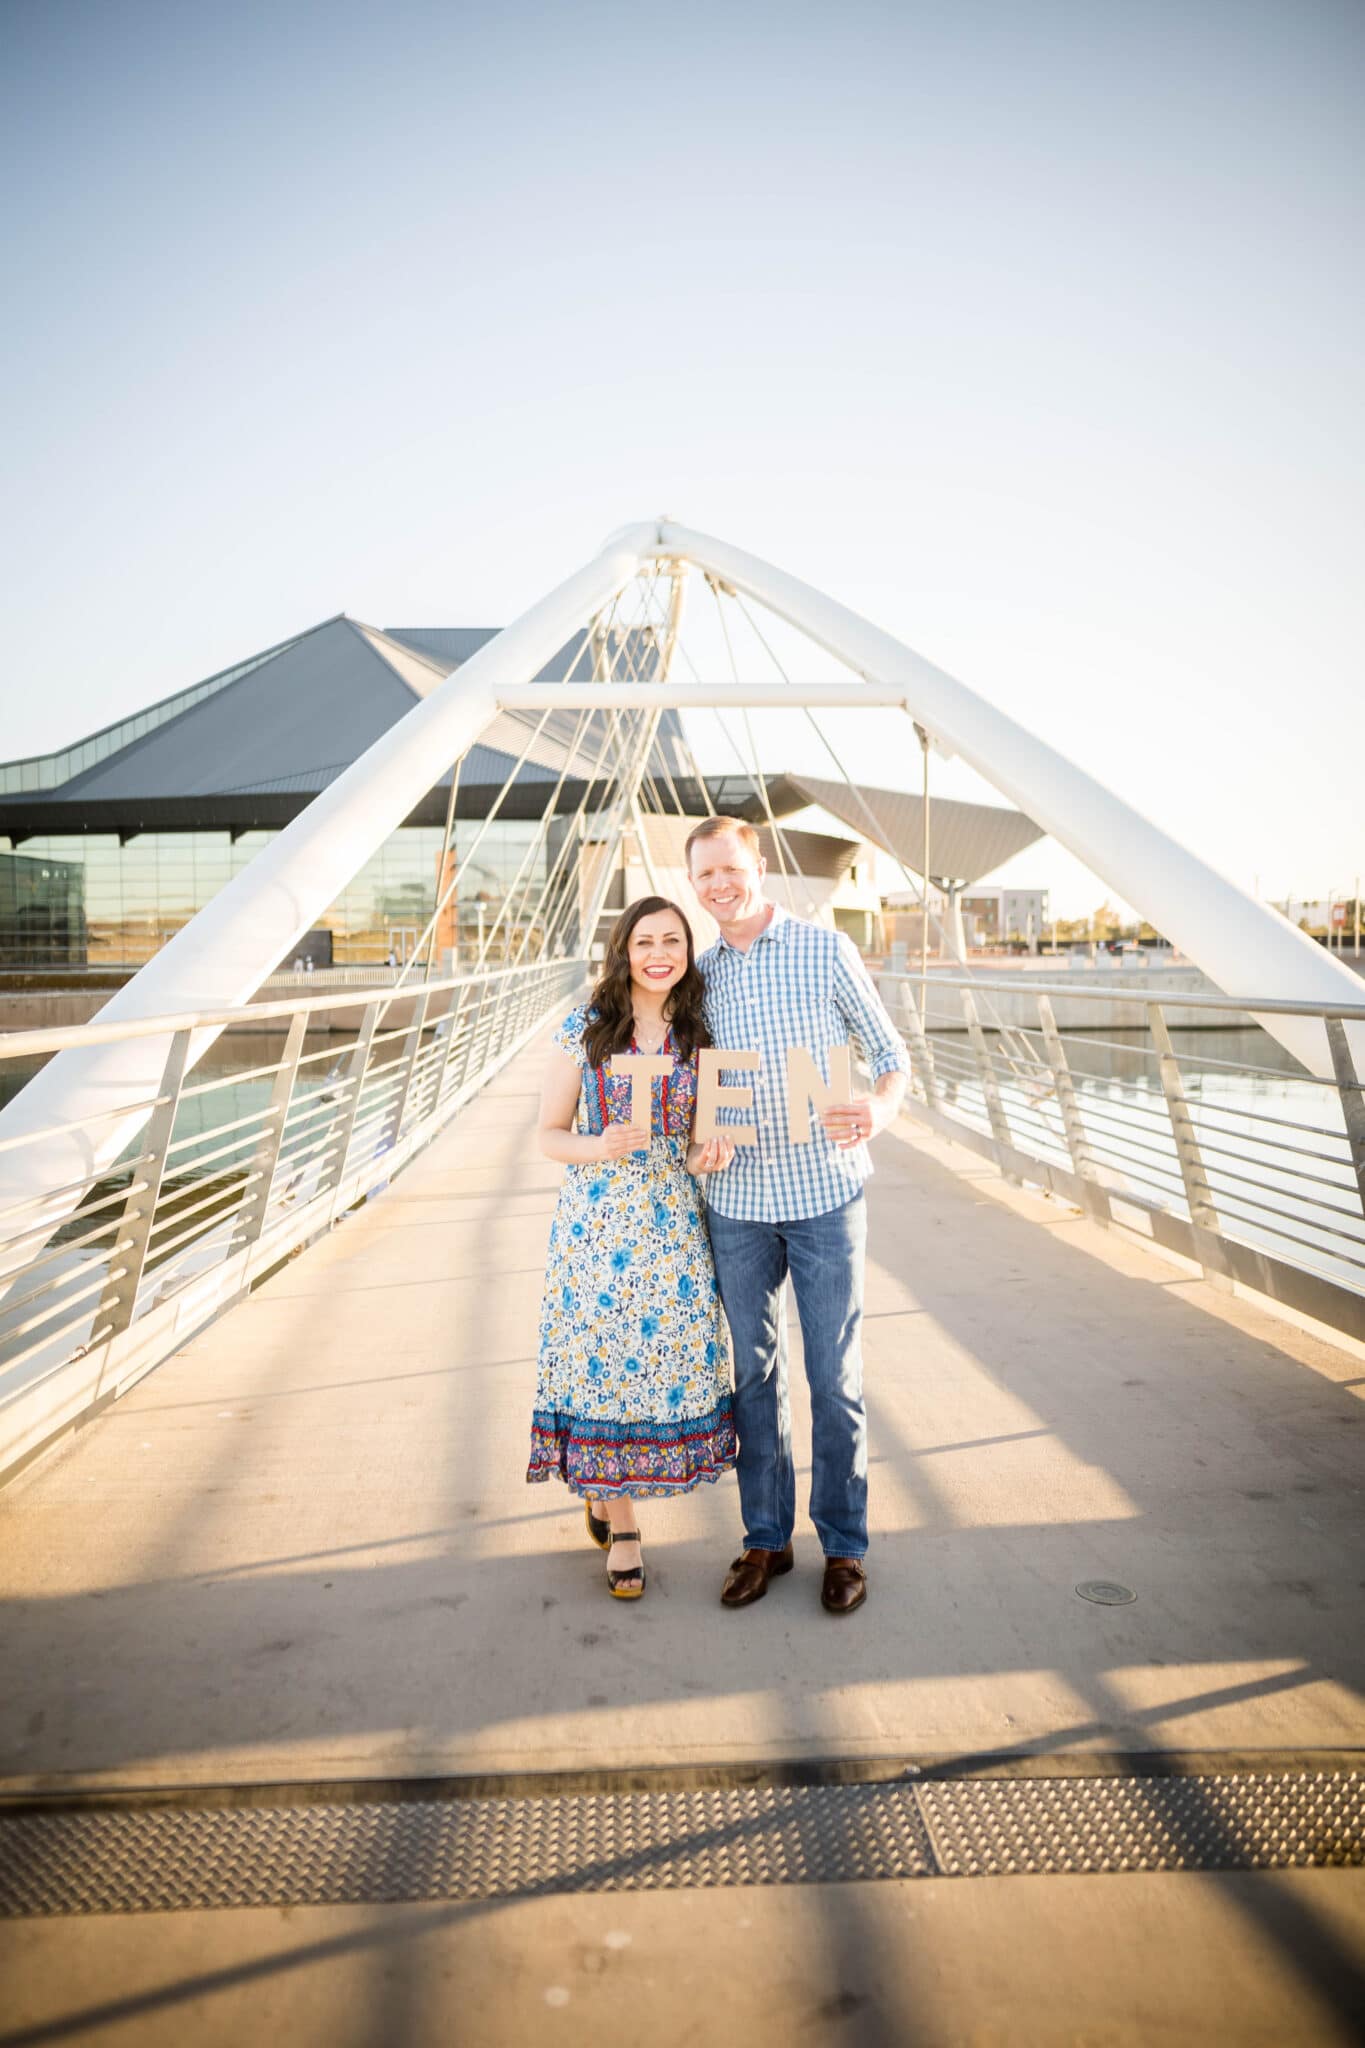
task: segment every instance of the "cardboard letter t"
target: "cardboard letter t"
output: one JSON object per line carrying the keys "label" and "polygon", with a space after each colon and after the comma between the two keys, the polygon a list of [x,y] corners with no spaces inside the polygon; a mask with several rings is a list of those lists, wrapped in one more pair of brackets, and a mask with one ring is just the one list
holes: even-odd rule
{"label": "cardboard letter t", "polygon": [[631,1083],[630,1124],[650,1131],[652,1119],[651,1086],[654,1077],[671,1077],[675,1062],[668,1055],[618,1054],[612,1056],[609,1066],[613,1075],[628,1075]]}

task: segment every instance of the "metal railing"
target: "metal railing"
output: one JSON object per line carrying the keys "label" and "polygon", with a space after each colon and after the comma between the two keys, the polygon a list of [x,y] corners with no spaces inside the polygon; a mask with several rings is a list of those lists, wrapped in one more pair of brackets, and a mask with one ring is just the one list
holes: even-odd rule
{"label": "metal railing", "polygon": [[[220,1011],[0,1035],[0,1063],[36,1063],[69,1046],[171,1034],[160,1085],[135,1108],[146,1113],[136,1137],[100,1177],[13,1202],[4,1195],[7,1157],[65,1130],[94,1134],[101,1112],[0,1143],[0,1269],[11,1276],[0,1298],[0,1479],[19,1468],[61,1431],[139,1378],[279,1263],[385,1184],[581,988],[589,967],[579,959],[560,959],[406,985],[314,994]],[[237,1033],[238,1060],[211,1073],[189,1066],[191,1035],[207,1026]],[[48,1204],[63,1194],[71,1205],[55,1225]]]}
{"label": "metal railing", "polygon": [[[1365,1097],[1344,1026],[1365,1017],[1365,1005],[1335,1007],[1192,992],[1143,1001],[1139,993],[1010,976],[998,982],[936,970],[923,985],[928,1015],[922,1014],[919,977],[884,974],[882,988],[899,1008],[911,1057],[910,1114],[991,1159],[1008,1178],[1058,1193],[1102,1223],[1123,1225],[1196,1262],[1215,1285],[1238,1283],[1360,1338],[1365,1338]],[[1182,1013],[1226,1013],[1229,1027],[1251,1036],[1253,1013],[1321,1018],[1332,1055],[1334,1081],[1240,1057],[1230,1060],[1172,1044]],[[1108,1003],[1122,1019],[1123,1038],[1065,1029],[1066,1005]],[[1008,992],[1011,1021],[1030,1009],[1036,1022],[991,1024],[991,998]],[[1268,1058],[1280,1049],[1263,1036]],[[1135,1002],[1144,1021],[1132,1029]]]}

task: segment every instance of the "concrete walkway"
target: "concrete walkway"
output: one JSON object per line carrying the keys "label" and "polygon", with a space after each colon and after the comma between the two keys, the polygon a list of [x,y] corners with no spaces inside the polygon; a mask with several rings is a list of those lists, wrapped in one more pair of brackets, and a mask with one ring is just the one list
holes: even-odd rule
{"label": "concrete walkway", "polygon": [[[862,1615],[836,1622],[818,1608],[819,1551],[808,1523],[798,1529],[798,1570],[753,1611],[725,1614],[715,1596],[740,1532],[733,1482],[644,1510],[650,1591],[636,1607],[612,1603],[570,1497],[523,1481],[543,1250],[558,1177],[531,1142],[541,1057],[529,1053],[507,1071],[395,1185],[0,1496],[4,1658],[0,1768],[5,1788],[284,1780],[740,1759],[1150,1749],[1295,1752],[1359,1747],[1365,1739],[1365,1361],[1224,1295],[905,1125],[877,1141],[865,1334],[872,1451],[871,1600]],[[1183,1935],[1196,1975],[1209,1938],[1192,1906],[1245,1930],[1236,1887],[1290,1898],[1294,1879],[1197,1879],[1037,1880],[1011,1936],[1072,1887],[1056,1935],[1077,1965],[1144,1898]],[[771,2038],[1080,2039],[1105,2001],[1077,1991],[1076,2032],[1009,2031],[1009,1980],[998,1981],[999,2015],[926,1988],[921,2032],[859,2033],[829,1977]],[[989,1937],[988,1884],[839,1887],[826,1938],[850,1915],[919,1954],[937,1920]],[[134,1934],[100,1922],[12,1928],[10,1958],[106,1957],[96,1988],[122,1996]],[[614,1927],[644,1929],[671,1901],[544,1901],[498,1914],[562,1928],[569,1970]],[[723,1942],[741,1896],[783,1954],[816,1909],[817,1893],[780,1891],[689,1899],[683,1918]],[[1296,1914],[1336,1916],[1362,1901],[1353,1873],[1304,1873]],[[435,1923],[391,1907],[365,1956],[432,1939]],[[1119,1579],[1138,1601],[1106,1609],[1076,1597],[1077,1581]],[[1298,2038],[1338,2039],[1332,2001]],[[929,2021],[941,2008],[980,2025],[977,2036]],[[237,1914],[195,1916],[224,1944]],[[171,2000],[164,2039],[184,2038],[185,2012]],[[162,2039],[146,2009],[126,2039]],[[339,2028],[317,2038],[416,2040]],[[661,2024],[655,2042],[711,2037]],[[1190,1913],[1164,1902],[1183,1883]]]}
{"label": "concrete walkway", "polygon": [[[0,1496],[0,1547],[8,1589],[0,1774],[11,1783],[256,1779],[815,1754],[956,1753],[1005,1748],[1302,1749],[1360,1744],[1364,1735],[1365,1362],[1226,1297],[904,1126],[878,1145],[866,1325],[874,1526],[869,1607],[845,1623],[818,1609],[819,1550],[808,1524],[798,1529],[798,1570],[753,1611],[724,1613],[715,1599],[740,1529],[733,1480],[643,1512],[651,1587],[637,1607],[612,1602],[569,1495],[523,1482],[540,1279],[558,1169],[537,1157],[531,1137],[540,1060],[529,1054],[501,1077],[400,1181]],[[1088,1605],[1072,1589],[1090,1578],[1119,1579],[1140,1596],[1127,1608]]]}

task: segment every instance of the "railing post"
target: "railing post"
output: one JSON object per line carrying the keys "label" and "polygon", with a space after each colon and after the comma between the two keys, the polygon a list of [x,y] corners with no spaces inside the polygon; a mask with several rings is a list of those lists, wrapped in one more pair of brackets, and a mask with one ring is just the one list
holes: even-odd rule
{"label": "railing post", "polygon": [[1074,1171],[1081,1181],[1085,1209],[1098,1221],[1109,1222],[1111,1214],[1107,1193],[1102,1185],[1081,1116],[1077,1094],[1049,997],[1039,994],[1036,999],[1043,1041],[1052,1071],[1068,1149]]}
{"label": "railing post", "polygon": [[1206,1279],[1218,1289],[1230,1289],[1231,1283],[1226,1258],[1221,1245],[1219,1219],[1184,1090],[1183,1082],[1161,1005],[1148,1004],[1149,1024],[1158,1055],[1159,1068],[1195,1241],[1196,1252]]}
{"label": "railing post", "polygon": [[444,1069],[445,1046],[439,1032],[443,1016],[432,1017],[429,1004],[422,1029],[430,1032],[430,1040],[425,1047],[419,1046],[408,1104],[410,1128],[421,1124],[433,1113],[437,1103],[440,1082]]}
{"label": "railing post", "polygon": [[291,1020],[281,1063],[274,1079],[270,1103],[262,1128],[260,1141],[251,1162],[250,1173],[255,1176],[237,1216],[228,1255],[229,1259],[256,1242],[262,1233],[275,1181],[283,1136],[308,1022],[308,1011],[297,1011]]}
{"label": "railing post", "polygon": [[1336,1016],[1324,1020],[1345,1121],[1350,1153],[1362,1206],[1365,1210],[1365,1093],[1356,1071],[1343,1020]]}
{"label": "railing post", "polygon": [[495,1029],[488,1046],[488,1057],[492,1059],[498,1055],[506,1044],[514,1039],[521,1025],[525,991],[516,991],[495,1006]]}
{"label": "railing post", "polygon": [[477,1005],[470,1027],[458,1086],[462,1089],[468,1084],[480,1036],[485,1008],[490,986],[487,969],[480,983]]}
{"label": "railing post", "polygon": [[360,1029],[350,1057],[347,1076],[348,1096],[339,1131],[339,1153],[328,1191],[332,1194],[331,1221],[336,1219],[339,1195],[346,1171],[349,1151],[356,1122],[374,1035],[381,1006],[378,1001],[373,1001],[365,1008]]}
{"label": "railing post", "polygon": [[[961,992],[962,1007],[969,1037],[977,1062],[991,1131],[997,1145],[1012,1148],[1013,1142],[1000,1093],[977,1010],[973,990],[964,987]],[[1006,1179],[1019,1185],[1019,1176],[1006,1167],[1002,1159],[1000,1165]]]}
{"label": "railing post", "polygon": [[[133,1240],[125,1252],[117,1255],[125,1261],[125,1269],[101,1303],[96,1317],[108,1320],[108,1335],[120,1335],[131,1325],[148,1252],[150,1236],[166,1172],[168,1153],[188,1062],[190,1031],[184,1030],[173,1035],[158,1090],[158,1103],[149,1121],[144,1149],[154,1156],[145,1171],[147,1184],[140,1195],[130,1194],[115,1237],[116,1245],[127,1235]],[[138,1179],[141,1169],[134,1172],[134,1182]]]}
{"label": "railing post", "polygon": [[396,1145],[401,1135],[405,1116],[411,1092],[416,1063],[419,1055],[430,997],[425,993],[419,998],[409,1030],[401,1083],[393,1110],[388,1142]]}
{"label": "railing post", "polygon": [[528,980],[527,984],[523,986],[520,992],[516,1023],[517,1036],[527,1027],[535,1011],[535,993],[532,981]]}
{"label": "railing post", "polygon": [[923,1020],[910,983],[907,979],[901,983],[902,1009],[907,1035],[910,1041],[912,1061],[918,1057],[927,1103],[935,1109],[941,1111],[942,1104],[932,1052]]}
{"label": "railing post", "polygon": [[452,991],[452,999],[446,1015],[449,1021],[449,1028],[433,1101],[433,1107],[439,1107],[445,1093],[447,1080],[455,1055],[459,1039],[461,1022],[467,1007],[467,985],[461,984]]}

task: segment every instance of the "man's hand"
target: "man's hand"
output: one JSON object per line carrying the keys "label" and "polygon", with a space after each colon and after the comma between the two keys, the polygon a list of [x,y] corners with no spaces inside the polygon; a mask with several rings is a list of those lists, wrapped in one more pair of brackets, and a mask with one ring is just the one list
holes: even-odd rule
{"label": "man's hand", "polygon": [[643,1127],[620,1123],[610,1123],[600,1137],[597,1158],[602,1161],[612,1161],[623,1157],[634,1151],[647,1150],[651,1141],[650,1132]]}
{"label": "man's hand", "polygon": [[837,1149],[849,1149],[870,1139],[887,1121],[878,1099],[864,1095],[856,1097],[848,1103],[834,1105],[821,1112],[822,1127]]}
{"label": "man's hand", "polygon": [[893,1071],[879,1077],[874,1095],[858,1095],[847,1104],[834,1105],[820,1113],[822,1127],[837,1149],[849,1149],[867,1141],[894,1121],[905,1091],[906,1077],[901,1071]]}

